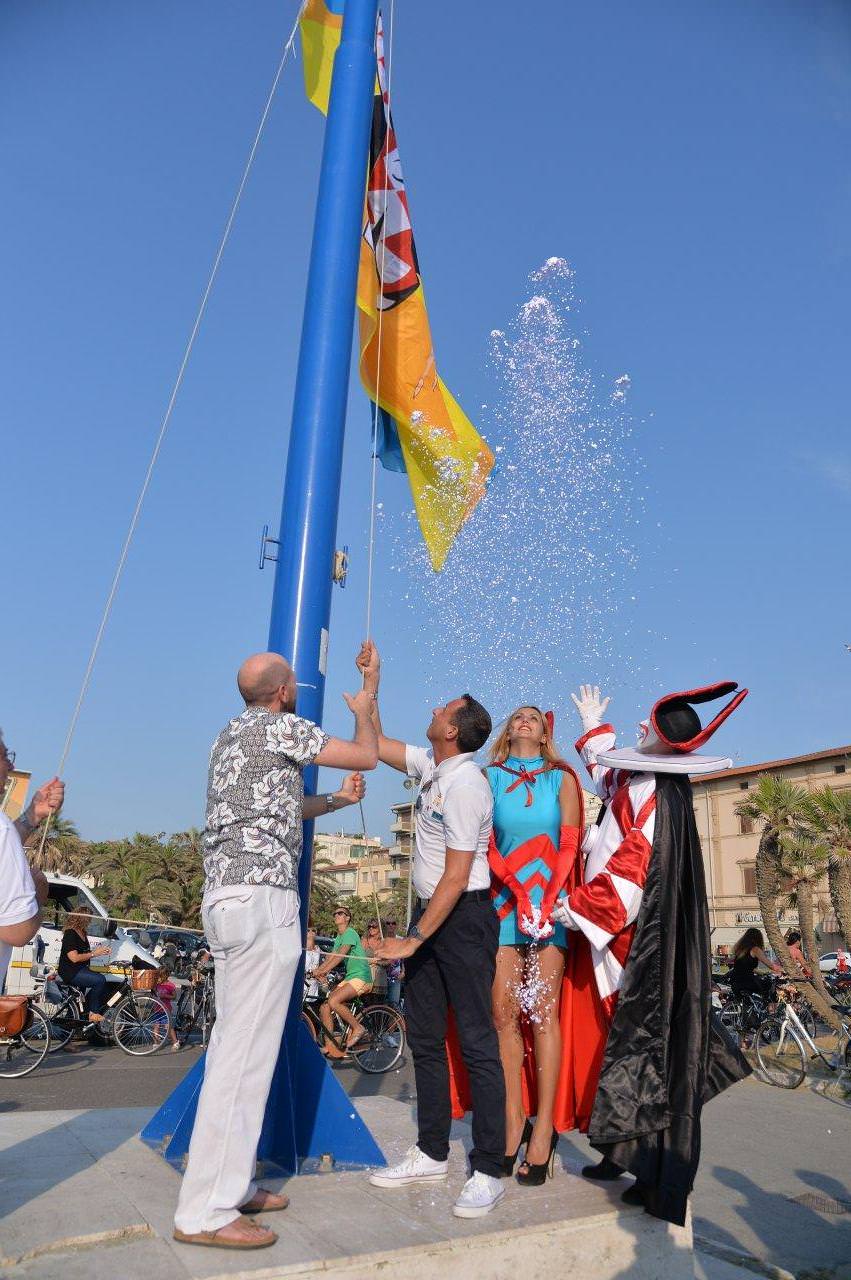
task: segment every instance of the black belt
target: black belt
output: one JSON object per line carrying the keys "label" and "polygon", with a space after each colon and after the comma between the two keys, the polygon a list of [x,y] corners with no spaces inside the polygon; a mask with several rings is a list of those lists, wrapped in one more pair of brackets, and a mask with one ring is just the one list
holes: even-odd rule
{"label": "black belt", "polygon": [[[476,889],[478,890],[466,891],[460,895],[459,900],[476,901],[491,901],[491,893],[490,889]],[[414,900],[416,905],[423,910],[427,908],[431,899],[416,896]]]}

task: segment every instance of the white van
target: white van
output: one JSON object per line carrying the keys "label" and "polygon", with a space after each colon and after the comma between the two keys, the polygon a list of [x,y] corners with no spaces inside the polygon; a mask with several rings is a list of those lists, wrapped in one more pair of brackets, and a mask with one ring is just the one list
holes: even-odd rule
{"label": "white van", "polygon": [[103,973],[108,981],[119,983],[125,975],[124,969],[118,967],[120,961],[126,964],[135,962],[135,966],[157,968],[159,963],[150,952],[138,944],[127,931],[109,919],[108,913],[90,888],[81,879],[47,872],[49,897],[42,914],[43,922],[35,939],[25,946],[13,949],[5,986],[6,994],[27,994],[35,989],[30,967],[37,959],[54,968],[58,965],[64,921],[69,913],[81,911],[92,916],[86,933],[93,946],[109,942],[111,954],[95,957],[90,963],[92,970]]}

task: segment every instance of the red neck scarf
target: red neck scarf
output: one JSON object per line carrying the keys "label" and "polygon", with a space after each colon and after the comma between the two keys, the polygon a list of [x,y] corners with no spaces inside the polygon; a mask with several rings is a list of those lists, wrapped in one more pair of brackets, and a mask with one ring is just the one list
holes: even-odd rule
{"label": "red neck scarf", "polygon": [[545,762],[540,768],[530,771],[521,766],[519,770],[514,769],[503,762],[499,762],[497,767],[512,775],[516,780],[507,787],[506,794],[510,793],[523,784],[526,788],[526,798],[524,807],[530,807],[533,801],[532,790],[536,783],[536,777],[557,767],[552,762]]}

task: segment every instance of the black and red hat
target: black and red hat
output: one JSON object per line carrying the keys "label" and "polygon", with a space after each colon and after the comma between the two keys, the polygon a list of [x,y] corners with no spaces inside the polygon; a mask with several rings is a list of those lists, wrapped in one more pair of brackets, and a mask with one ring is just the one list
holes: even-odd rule
{"label": "black and red hat", "polygon": [[[697,774],[716,772],[733,766],[730,758],[699,753],[696,748],[703,746],[749,694],[747,689],[739,689],[736,682],[724,681],[707,686],[666,695],[656,702],[647,721],[641,722],[637,747],[609,751],[600,754],[598,761],[607,767],[630,769],[634,771]],[[696,707],[734,694],[707,724],[703,725]]]}

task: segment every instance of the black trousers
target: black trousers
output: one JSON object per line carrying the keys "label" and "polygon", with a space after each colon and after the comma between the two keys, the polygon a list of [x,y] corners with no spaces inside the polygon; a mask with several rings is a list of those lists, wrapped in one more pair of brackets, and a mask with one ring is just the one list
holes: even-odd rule
{"label": "black trousers", "polygon": [[444,1160],[448,1157],[451,1116],[448,1063],[445,1042],[448,1007],[452,1007],[471,1090],[473,1147],[470,1153],[470,1169],[498,1177],[502,1175],[505,1146],[505,1100],[504,1079],[492,1013],[492,993],[500,922],[485,890],[481,895],[463,895],[443,924],[405,963],[405,1011],[408,1041],[414,1061],[418,1119],[418,1148],[434,1160]]}

